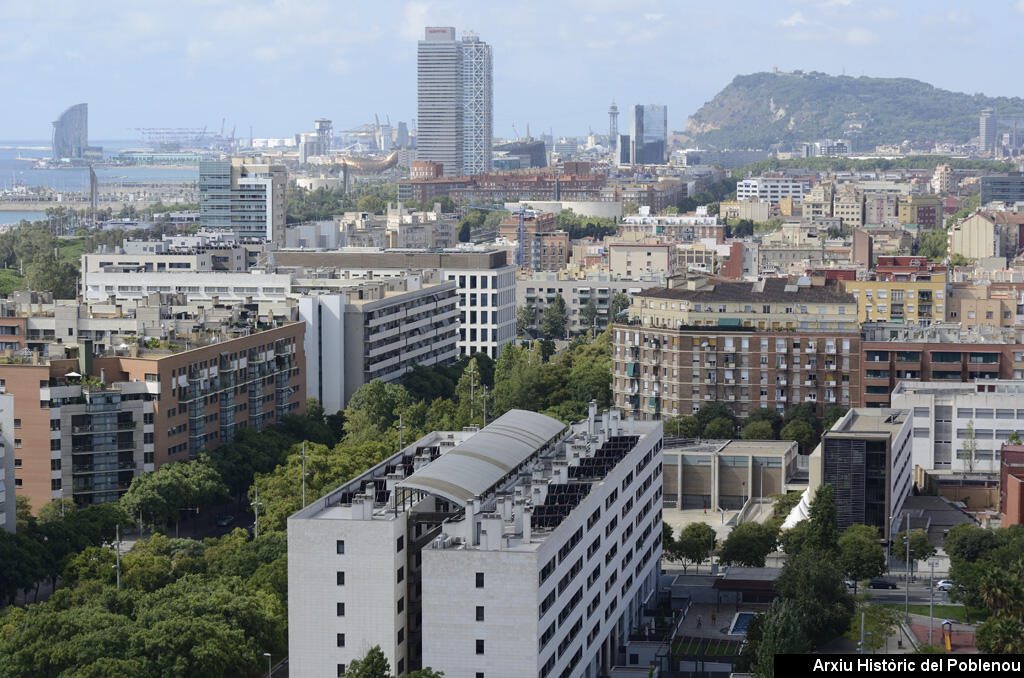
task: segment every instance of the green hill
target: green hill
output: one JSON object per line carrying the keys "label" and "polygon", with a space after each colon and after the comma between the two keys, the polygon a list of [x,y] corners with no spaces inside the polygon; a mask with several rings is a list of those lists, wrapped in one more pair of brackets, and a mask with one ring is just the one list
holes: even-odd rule
{"label": "green hill", "polygon": [[[1021,118],[1019,134],[1024,135],[1024,99],[963,94],[940,89],[914,79],[834,76],[816,72],[760,73],[739,76],[687,120],[685,135],[702,146],[714,148],[790,148],[795,144],[827,138],[851,138],[857,150],[872,150],[876,144],[910,142],[946,142],[963,143],[978,135],[980,110],[986,107],[994,108],[999,119]],[[1000,125],[1000,131],[1009,129],[1009,125]]]}

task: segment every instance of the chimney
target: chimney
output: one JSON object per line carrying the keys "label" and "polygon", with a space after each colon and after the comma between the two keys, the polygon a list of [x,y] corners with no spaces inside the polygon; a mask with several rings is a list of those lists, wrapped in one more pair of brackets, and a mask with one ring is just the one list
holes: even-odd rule
{"label": "chimney", "polygon": [[529,544],[532,538],[532,515],[533,511],[531,506],[525,506],[523,512],[523,524],[522,531],[524,543]]}
{"label": "chimney", "polygon": [[596,398],[590,401],[588,409],[588,434],[592,436],[596,434],[595,424],[597,412],[597,403]]}

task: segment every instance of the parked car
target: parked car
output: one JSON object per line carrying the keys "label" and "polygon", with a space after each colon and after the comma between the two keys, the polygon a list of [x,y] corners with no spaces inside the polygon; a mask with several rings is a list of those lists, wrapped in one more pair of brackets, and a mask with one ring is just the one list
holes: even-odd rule
{"label": "parked car", "polygon": [[846,579],[848,580],[844,580],[844,583],[847,588],[851,588],[851,589],[856,587],[856,583],[854,580]]}
{"label": "parked car", "polygon": [[936,582],[934,588],[939,591],[949,591],[955,588],[957,586],[951,580],[943,579]]}
{"label": "parked car", "polygon": [[234,516],[227,514],[222,514],[216,521],[217,525],[222,527],[227,526],[234,522],[235,519]]}
{"label": "parked car", "polygon": [[872,578],[869,582],[869,588],[874,589],[897,589],[896,583],[887,580],[883,578]]}

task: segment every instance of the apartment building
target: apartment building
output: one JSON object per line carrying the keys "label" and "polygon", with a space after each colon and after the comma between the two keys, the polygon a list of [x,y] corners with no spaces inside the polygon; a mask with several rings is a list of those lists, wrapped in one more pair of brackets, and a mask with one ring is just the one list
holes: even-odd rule
{"label": "apartment building", "polygon": [[809,459],[809,495],[813,495],[822,484],[832,484],[840,530],[855,523],[878,527],[884,539],[889,541],[900,529],[900,517],[904,503],[912,491],[911,434],[913,419],[909,410],[887,408],[880,410],[853,408],[822,435],[822,440]]}
{"label": "apartment building", "polygon": [[863,355],[861,362],[863,391],[858,406],[887,408],[893,404],[890,395],[900,381],[970,382],[976,379],[1024,379],[1024,343],[1013,328],[983,327],[968,331],[955,324],[908,327],[898,324],[879,324],[864,325],[861,347]]}
{"label": "apartment building", "polygon": [[953,225],[949,232],[950,253],[960,254],[969,259],[981,259],[991,257],[1006,257],[1012,260],[1021,249],[1021,245],[1024,240],[1024,214],[1013,212],[977,212]]}
{"label": "apartment building", "polygon": [[865,223],[864,208],[864,192],[852,184],[842,184],[834,194],[832,216],[839,218],[844,226],[850,228],[859,228]]}
{"label": "apartment building", "polygon": [[845,281],[845,289],[856,298],[858,305],[857,314],[859,322],[899,322],[928,324],[944,320],[946,316],[946,266],[932,263],[921,257],[899,257],[879,256],[870,279]]}
{"label": "apartment building", "polygon": [[860,388],[860,340],[851,297],[839,291],[835,282],[818,279],[817,287],[775,279],[749,283],[710,283],[698,281],[699,289],[648,289],[636,295],[629,311],[629,322],[615,325],[613,356],[613,393],[616,405],[639,418],[650,419],[690,414],[709,402],[724,402],[741,418],[762,406],[784,412],[785,408],[810,401],[821,413],[832,404],[852,406]]}
{"label": "apartment building", "polygon": [[259,270],[235,273],[220,271],[200,271],[156,272],[132,276],[138,270],[107,267],[99,271],[82,271],[82,298],[86,301],[114,299],[134,302],[152,293],[184,294],[188,299],[229,303],[250,302],[261,300],[282,300],[292,292],[292,280],[289,274],[265,273]]}
{"label": "apartment building", "polygon": [[1019,302],[1019,291],[1011,287],[961,282],[950,283],[947,291],[946,322],[959,323],[965,329],[974,329],[983,326],[1012,327],[1017,323]]}
{"label": "apartment building", "polygon": [[254,333],[249,328],[196,335],[186,337],[127,345],[99,352],[91,340],[81,340],[61,354],[53,343],[48,354],[25,352],[0,360],[0,383],[14,398],[15,478],[19,494],[27,495],[35,510],[52,499],[64,497],[85,504],[116,500],[127,488],[134,476],[168,462],[194,458],[201,451],[232,439],[237,429],[246,426],[262,429],[286,415],[305,411],[305,390],[303,345],[304,323],[294,322]]}
{"label": "apartment building", "polygon": [[200,162],[199,175],[200,207],[200,223],[204,229],[232,231],[240,238],[259,239],[283,244],[285,224],[285,189],[287,182],[287,171],[284,165],[271,164],[257,157],[235,157],[225,160],[205,160]]}
{"label": "apartment building", "polygon": [[638,242],[612,241],[607,243],[609,270],[616,275],[625,278],[629,278],[659,274],[671,275],[677,271],[677,255],[676,244],[669,242]]}
{"label": "apartment building", "polygon": [[893,389],[891,399],[893,407],[911,411],[913,418],[913,466],[929,471],[978,472],[996,473],[999,469],[1000,449],[1014,431],[1024,431],[1024,381],[977,378],[970,383],[947,383],[936,381],[911,382],[902,380]]}
{"label": "apartment building", "polygon": [[516,306],[532,306],[539,320],[544,309],[559,295],[565,300],[569,318],[568,329],[571,334],[590,330],[592,325],[583,321],[580,311],[592,301],[597,311],[596,325],[601,330],[611,321],[610,310],[611,299],[620,292],[631,297],[645,289],[666,284],[664,276],[653,276],[643,279],[624,279],[608,273],[590,273],[578,278],[571,278],[565,275],[551,272],[535,272],[529,276],[516,279]]}
{"label": "apartment building", "polygon": [[767,201],[773,204],[778,204],[782,198],[790,197],[802,199],[810,189],[809,182],[788,177],[776,176],[762,176],[746,179],[737,183],[736,192],[736,198],[740,201],[746,200]]}
{"label": "apartment building", "polygon": [[585,676],[606,675],[657,587],[662,533],[662,433],[659,425],[620,419],[616,409],[598,416],[593,402],[588,420],[567,428],[559,421],[531,412],[512,409],[479,431],[433,432],[288,518],[289,649],[294,672],[303,675],[339,675],[371,646],[379,645],[398,675],[427,665],[452,676],[490,675]]}
{"label": "apartment building", "polygon": [[916,194],[912,195],[900,195],[898,199],[898,222],[903,225],[916,225],[922,229],[939,228],[943,226],[943,208],[941,199],[937,195]]}
{"label": "apartment building", "polygon": [[620,234],[638,234],[643,237],[651,236],[678,243],[683,243],[709,239],[721,245],[725,240],[725,225],[718,222],[717,215],[707,215],[705,206],[698,207],[696,214],[672,215],[632,215],[621,218]]}
{"label": "apartment building", "polygon": [[492,249],[433,251],[346,248],[327,252],[284,250],[274,252],[271,261],[279,270],[318,271],[325,276],[374,277],[403,275],[410,270],[437,270],[442,279],[456,282],[459,307],[459,350],[461,355],[470,355],[480,351],[496,359],[505,344],[515,338],[515,266],[507,264],[506,251]]}

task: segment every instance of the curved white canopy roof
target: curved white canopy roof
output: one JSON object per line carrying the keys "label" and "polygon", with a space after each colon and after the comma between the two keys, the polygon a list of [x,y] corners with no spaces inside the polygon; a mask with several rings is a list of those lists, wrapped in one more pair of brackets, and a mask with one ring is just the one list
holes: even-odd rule
{"label": "curved white canopy roof", "polygon": [[464,505],[486,492],[562,432],[565,427],[563,423],[545,415],[523,410],[510,410],[465,441],[398,483],[398,487],[414,489],[441,496]]}

